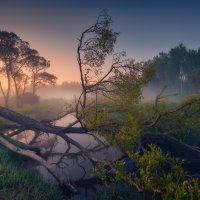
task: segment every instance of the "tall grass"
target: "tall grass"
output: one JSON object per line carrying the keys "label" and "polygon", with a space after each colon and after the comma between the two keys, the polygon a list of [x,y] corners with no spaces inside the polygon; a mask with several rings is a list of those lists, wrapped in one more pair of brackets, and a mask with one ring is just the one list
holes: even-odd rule
{"label": "tall grass", "polygon": [[25,169],[22,165],[26,158],[25,158],[10,151],[1,146],[0,147],[0,199],[3,200],[59,200],[64,199],[62,195],[61,190],[55,185],[45,182],[42,178],[36,171]]}

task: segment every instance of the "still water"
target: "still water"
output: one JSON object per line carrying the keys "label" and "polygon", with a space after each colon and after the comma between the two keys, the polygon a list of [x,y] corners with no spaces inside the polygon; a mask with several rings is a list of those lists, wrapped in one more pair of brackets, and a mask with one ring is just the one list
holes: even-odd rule
{"label": "still water", "polygon": [[[81,182],[85,183],[80,187],[87,187],[87,181],[89,182],[93,179],[93,175],[91,172],[93,166],[88,159],[82,156],[79,149],[72,145],[69,147],[63,139],[54,135],[50,134],[43,134],[39,136],[33,140],[34,136],[34,132],[30,131],[26,131],[16,136],[16,139],[25,143],[29,143],[31,142],[33,146],[37,146],[43,149],[48,152],[46,159],[60,177],[61,177],[65,180],[71,180],[77,182]],[[86,134],[82,133],[80,134],[68,134],[68,136],[77,141],[84,147],[88,149],[88,150],[92,156],[98,159],[104,159],[108,161],[114,160],[119,158],[122,154],[114,147],[109,145],[104,138],[100,136],[96,133],[94,133],[104,144],[104,145],[97,140],[93,136]],[[29,163],[28,167],[37,169],[47,181],[55,181],[54,179],[45,168],[41,166],[34,163]],[[75,120],[75,118],[73,115],[69,115],[55,122],[55,125],[64,127]],[[76,127],[80,127],[80,124],[77,124]],[[69,151],[66,153],[67,149]]]}

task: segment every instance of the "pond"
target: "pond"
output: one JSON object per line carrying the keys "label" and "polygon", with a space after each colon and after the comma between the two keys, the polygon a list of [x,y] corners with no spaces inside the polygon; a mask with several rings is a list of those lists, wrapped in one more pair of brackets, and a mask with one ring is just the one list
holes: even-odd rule
{"label": "pond", "polygon": [[[67,181],[68,179],[76,183],[80,192],[85,193],[92,192],[91,189],[95,189],[95,186],[96,180],[91,172],[93,166],[90,161],[86,158],[82,156],[79,149],[72,145],[69,147],[65,141],[61,138],[52,134],[45,134],[39,135],[39,132],[36,138],[34,131],[25,131],[20,134],[16,136],[16,139],[22,142],[26,143],[30,143],[34,146],[39,147],[48,152],[46,156],[48,162],[53,168],[60,177]],[[73,134],[75,133],[66,135],[77,141],[84,147],[88,149],[88,150],[92,156],[98,159],[104,159],[108,161],[115,160],[121,157],[122,155],[118,149],[110,145],[104,138],[100,136],[96,133],[93,133],[99,140],[88,134],[83,133],[79,134]],[[51,181],[56,181],[54,179],[45,168],[41,166],[31,162],[26,166],[28,167],[37,169],[46,180]],[[75,118],[73,115],[69,115],[55,122],[55,125],[60,126],[66,127],[67,125],[75,120]],[[77,124],[76,127],[80,127],[80,124]]]}

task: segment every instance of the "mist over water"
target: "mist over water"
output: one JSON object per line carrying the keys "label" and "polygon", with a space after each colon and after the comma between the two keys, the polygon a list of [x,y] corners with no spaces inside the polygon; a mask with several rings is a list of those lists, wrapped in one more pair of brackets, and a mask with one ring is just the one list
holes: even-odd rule
{"label": "mist over water", "polygon": [[[99,187],[98,183],[94,184],[90,183],[95,177],[92,171],[93,166],[90,161],[86,158],[81,155],[79,149],[72,145],[70,148],[68,153],[66,155],[66,151],[69,146],[61,138],[51,134],[39,136],[36,140],[33,145],[49,151],[51,152],[48,155],[47,162],[58,175],[67,181],[69,180],[76,181],[77,185],[81,180],[85,180],[84,185],[79,186],[80,194],[81,195],[85,194],[85,192],[89,192],[94,194],[95,190]],[[115,160],[121,157],[122,153],[115,147],[111,146],[105,139],[96,133],[92,133],[97,137],[104,143],[104,145],[100,143],[92,136],[88,134],[68,134],[68,136],[78,142],[89,151],[92,156],[100,160],[103,158],[108,161]],[[52,176],[43,166],[32,163],[29,163],[29,167],[33,168],[38,170],[45,180],[55,183],[55,179]],[[25,131],[15,137],[17,140],[25,143],[29,143],[32,139],[34,135],[32,131]],[[75,117],[72,115],[68,115],[55,122],[55,125],[60,126],[66,126],[75,120]],[[77,124],[76,127],[80,127],[80,124]]]}

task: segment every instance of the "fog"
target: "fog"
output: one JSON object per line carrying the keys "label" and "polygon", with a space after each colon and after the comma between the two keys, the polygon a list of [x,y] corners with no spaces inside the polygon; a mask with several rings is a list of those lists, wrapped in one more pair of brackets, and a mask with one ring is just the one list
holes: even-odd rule
{"label": "fog", "polygon": [[[56,99],[73,100],[80,95],[81,91],[81,86],[79,87],[73,88],[65,88],[58,86],[54,87],[48,87],[40,88],[37,93],[41,100],[50,99]],[[154,101],[159,93],[163,90],[164,86],[158,86],[154,87],[151,85],[146,85],[142,90],[142,102],[147,102]],[[170,89],[166,87],[166,88],[162,94],[163,95],[168,96],[162,100],[166,100],[169,102],[175,102],[180,100],[184,98],[186,95],[181,94],[174,89]]]}
{"label": "fog", "polygon": [[175,88],[173,89],[171,89],[166,86],[160,85],[156,86],[148,85],[143,88],[142,95],[143,95],[142,102],[151,102],[155,101],[156,97],[163,91],[161,96],[166,97],[161,99],[164,101],[171,102],[176,102],[182,100],[187,96],[191,94],[191,93],[186,94],[181,94],[181,92],[176,90]]}
{"label": "fog", "polygon": [[[80,83],[76,82],[70,82],[72,83],[64,82],[63,84],[54,86],[55,87],[49,86],[38,88],[36,95],[40,97],[38,98],[42,101],[50,100],[54,100],[55,103],[57,99],[59,103],[61,101],[63,102],[67,100],[74,101],[76,97],[77,98],[78,98],[81,92],[81,87]],[[149,84],[143,88],[142,91],[142,102],[154,102],[158,94],[163,90],[164,86],[162,85]],[[169,88],[167,86],[162,94],[168,97],[163,99],[169,102],[176,102],[183,99],[184,98],[188,95],[191,95],[191,92],[188,92],[188,94],[180,94],[180,91],[178,91],[174,88]],[[2,106],[4,101],[2,95],[0,92],[0,103]],[[11,97],[11,102],[13,102],[14,94],[12,94]],[[31,92],[31,88],[28,88],[27,92]]]}
{"label": "fog", "polygon": [[61,99],[66,99],[68,100],[75,99],[75,95],[77,97],[79,96],[81,91],[79,90],[66,90],[58,88],[53,88],[49,89],[43,88],[38,90],[37,94],[40,98],[41,100],[48,99],[56,99],[54,98]]}

